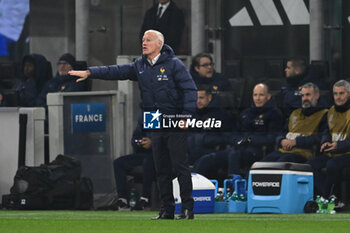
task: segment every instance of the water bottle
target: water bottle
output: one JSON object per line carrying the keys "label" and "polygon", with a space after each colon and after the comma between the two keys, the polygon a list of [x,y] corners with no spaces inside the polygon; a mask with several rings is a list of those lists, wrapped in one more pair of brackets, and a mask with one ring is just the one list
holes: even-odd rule
{"label": "water bottle", "polygon": [[129,205],[132,210],[135,206],[138,199],[138,195],[136,189],[134,188],[132,188],[130,192],[130,196]]}
{"label": "water bottle", "polygon": [[231,195],[230,191],[229,193],[228,191],[227,194],[224,200],[226,200],[230,199]]}
{"label": "water bottle", "polygon": [[318,209],[316,213],[320,213],[322,208],[322,203],[320,195],[317,195],[315,201],[317,203],[318,207]]}
{"label": "water bottle", "polygon": [[239,201],[239,197],[236,191],[235,191],[232,196],[231,199],[231,200],[235,201]]}
{"label": "water bottle", "polygon": [[218,197],[219,201],[224,201],[224,199],[223,188],[218,188],[218,192],[219,198]]}
{"label": "water bottle", "polygon": [[328,210],[328,205],[329,201],[328,200],[324,200],[322,204],[321,213],[325,213],[323,214],[328,213],[329,213]]}
{"label": "water bottle", "polygon": [[103,135],[100,135],[98,141],[98,152],[102,154],[103,153],[105,152],[105,140]]}
{"label": "water bottle", "polygon": [[240,194],[239,199],[241,199],[239,200],[243,202],[247,201],[246,196],[244,194]]}
{"label": "water bottle", "polygon": [[217,202],[220,201],[220,193],[218,192],[215,197],[215,201]]}
{"label": "water bottle", "polygon": [[329,213],[331,214],[335,214],[337,212],[334,210],[335,204],[335,200],[333,197],[328,204],[328,207],[327,208]]}

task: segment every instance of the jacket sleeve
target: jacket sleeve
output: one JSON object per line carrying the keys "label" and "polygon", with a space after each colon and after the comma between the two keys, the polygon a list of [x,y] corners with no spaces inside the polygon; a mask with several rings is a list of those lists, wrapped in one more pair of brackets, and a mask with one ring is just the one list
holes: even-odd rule
{"label": "jacket sleeve", "polygon": [[275,114],[272,114],[273,116],[270,120],[268,124],[267,130],[266,134],[260,134],[254,133],[250,136],[252,145],[256,146],[273,145],[277,136],[280,132],[280,131],[283,126],[283,120],[282,113],[278,110],[276,108]]}
{"label": "jacket sleeve", "polygon": [[283,85],[281,88],[281,92],[283,96],[283,108],[285,112],[285,114],[290,115],[292,111],[296,109],[301,107],[301,96],[297,95],[295,95],[296,90],[293,89],[287,85]]}
{"label": "jacket sleeve", "polygon": [[343,141],[338,141],[337,143],[337,147],[336,152],[339,153],[348,152],[350,149],[350,140],[345,140]]}
{"label": "jacket sleeve", "polygon": [[285,123],[283,128],[278,136],[277,135],[275,142],[276,140],[276,144],[278,148],[281,147],[281,141],[286,138],[286,136],[289,130],[289,121],[288,119]]}
{"label": "jacket sleeve", "polygon": [[89,67],[88,69],[90,70],[92,79],[115,80],[126,80],[128,79],[136,81],[137,79],[137,75],[136,70],[135,63],[131,63],[129,64],[121,65],[101,66]]}
{"label": "jacket sleeve", "polygon": [[[322,133],[320,144],[321,145],[325,143],[326,142],[332,142],[332,137],[329,129],[328,120],[326,123],[326,125],[323,130]],[[328,112],[327,114],[324,114],[327,116]],[[326,121],[327,119],[327,118],[326,116]]]}
{"label": "jacket sleeve", "polygon": [[327,126],[327,114],[324,114],[324,115],[319,125],[318,131],[317,133],[310,136],[300,136],[296,138],[296,147],[303,148],[309,148],[314,145],[319,145],[323,132],[326,130]]}
{"label": "jacket sleeve", "polygon": [[197,89],[195,84],[191,76],[183,64],[179,59],[176,59],[175,70],[174,78],[177,88],[179,88],[183,96],[183,114],[194,114],[196,110],[197,94]]}

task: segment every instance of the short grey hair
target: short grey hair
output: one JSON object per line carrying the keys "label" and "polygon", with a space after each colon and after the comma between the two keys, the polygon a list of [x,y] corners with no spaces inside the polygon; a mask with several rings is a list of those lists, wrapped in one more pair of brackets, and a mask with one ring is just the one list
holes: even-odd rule
{"label": "short grey hair", "polygon": [[333,86],[333,90],[335,86],[336,87],[340,87],[344,86],[348,93],[349,92],[350,94],[350,83],[348,81],[344,80],[341,80],[337,81]]}
{"label": "short grey hair", "polygon": [[314,91],[314,93],[320,93],[319,87],[313,83],[311,82],[307,82],[309,83],[305,83],[302,87],[303,88],[311,88],[312,87]]}
{"label": "short grey hair", "polygon": [[150,33],[150,32],[154,33],[157,37],[158,40],[161,41],[161,48],[163,47],[164,43],[164,37],[162,33],[158,31],[154,30],[147,30],[146,32],[145,30],[144,36],[146,33]]}

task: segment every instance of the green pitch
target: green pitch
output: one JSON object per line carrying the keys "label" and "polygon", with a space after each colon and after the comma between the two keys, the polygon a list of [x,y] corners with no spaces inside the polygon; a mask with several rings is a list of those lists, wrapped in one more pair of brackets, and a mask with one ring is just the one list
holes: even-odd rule
{"label": "green pitch", "polygon": [[277,233],[328,232],[334,232],[338,233],[350,231],[350,214],[337,214],[333,215],[323,214],[247,214],[196,214],[194,220],[183,220],[179,221],[173,220],[150,220],[151,217],[156,215],[156,212],[129,212],[107,211],[10,211],[0,210],[0,232],[3,233],[32,233],[50,233],[59,232],[86,233],[93,232],[100,233],[111,232],[116,233],[120,232],[157,233],[184,233],[188,232],[193,233],[219,233],[228,232],[232,233],[236,232],[263,233],[261,232]]}

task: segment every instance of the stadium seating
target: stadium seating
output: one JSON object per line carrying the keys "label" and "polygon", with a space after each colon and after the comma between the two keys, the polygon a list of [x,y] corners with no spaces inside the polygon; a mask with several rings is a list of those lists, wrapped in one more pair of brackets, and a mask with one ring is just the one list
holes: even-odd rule
{"label": "stadium seating", "polygon": [[269,78],[270,79],[282,79],[284,75],[284,64],[283,59],[279,58],[273,58],[269,59],[266,59],[265,61],[264,72],[264,76]]}
{"label": "stadium seating", "polygon": [[226,77],[230,79],[235,78],[241,78],[241,61],[239,60],[226,60],[224,63],[224,73]]}
{"label": "stadium seating", "polygon": [[233,103],[235,108],[238,109],[241,107],[242,100],[243,96],[246,91],[246,80],[243,78],[237,78],[233,79],[229,79],[229,81],[233,90],[234,98]]}

